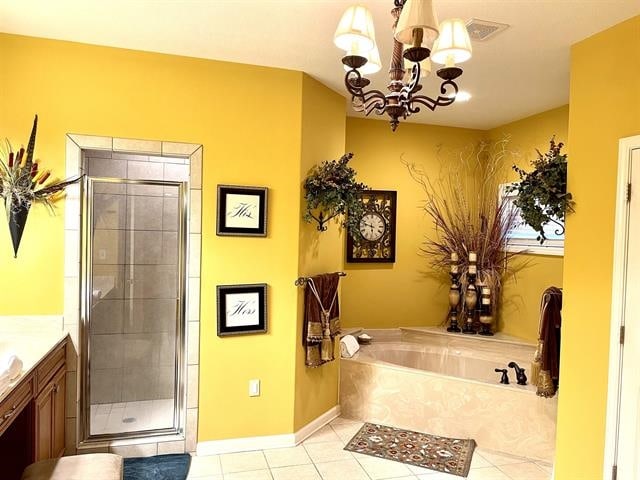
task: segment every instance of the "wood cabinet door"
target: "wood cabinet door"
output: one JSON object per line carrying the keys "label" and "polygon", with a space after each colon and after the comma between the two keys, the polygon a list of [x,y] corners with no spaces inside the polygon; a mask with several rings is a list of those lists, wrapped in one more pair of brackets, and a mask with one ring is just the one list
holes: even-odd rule
{"label": "wood cabinet door", "polygon": [[53,382],[46,386],[35,401],[35,461],[51,458],[52,454],[52,448],[53,430],[52,432],[54,410],[52,390],[53,392]]}
{"label": "wood cabinet door", "polygon": [[63,367],[52,381],[53,385],[52,395],[53,409],[52,428],[53,432],[52,439],[52,449],[51,453],[53,457],[59,457],[64,454],[65,446],[65,423],[66,413],[65,409],[66,393],[66,373]]}

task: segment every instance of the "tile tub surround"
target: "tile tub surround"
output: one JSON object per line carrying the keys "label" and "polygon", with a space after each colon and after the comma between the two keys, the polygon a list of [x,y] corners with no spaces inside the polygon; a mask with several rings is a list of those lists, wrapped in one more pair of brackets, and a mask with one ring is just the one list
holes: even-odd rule
{"label": "tile tub surround", "polygon": [[401,331],[403,341],[375,342],[383,336],[373,330],[374,344],[364,347],[351,359],[344,359],[341,365],[340,400],[343,416],[444,436],[475,439],[479,447],[550,462],[554,457],[557,398],[547,399],[536,396],[534,386],[500,385],[498,375],[493,370],[494,366],[505,368],[509,361],[514,360],[528,370],[534,346],[500,338],[487,341],[483,339],[408,330]]}
{"label": "tile tub surround", "polygon": [[[66,176],[90,173],[94,176],[139,179],[159,178],[175,181],[187,181],[189,199],[187,257],[188,266],[186,299],[186,361],[183,400],[187,408],[180,424],[184,427],[183,434],[153,439],[117,440],[110,444],[89,445],[77,452],[110,451],[122,454],[144,454],[194,452],[197,444],[200,305],[200,269],[202,161],[203,151],[201,144],[117,138],[68,133],[66,141]],[[79,184],[68,189],[65,201],[65,270],[64,329],[71,334],[74,348],[69,348],[69,364],[72,371],[67,377],[68,396],[66,454],[75,454],[78,446],[80,379],[76,372],[79,359],[81,324],[79,299],[80,295],[81,199]],[[104,301],[105,317],[115,312],[115,322],[98,322],[93,333],[130,335],[151,332],[162,333],[166,330],[162,319],[153,314],[162,309],[162,304],[153,305],[117,295],[111,302]],[[127,227],[127,222],[136,222],[140,219],[125,214],[122,218],[117,212],[128,212],[121,185],[103,185],[103,199],[110,202],[114,215],[104,217],[103,229]],[[144,197],[143,201],[151,202],[150,208],[160,208],[152,197],[163,198],[163,215],[155,219],[158,227],[175,201],[167,191],[161,191],[153,186],[129,186],[125,193]],[[135,234],[138,251],[145,250],[144,262],[161,268],[165,254],[173,239],[170,230],[163,235],[163,245],[145,245],[145,233]],[[104,260],[108,263],[127,263],[127,252],[115,248]],[[106,285],[105,291],[118,286],[112,265],[95,265],[106,272],[105,277],[114,279],[114,285]],[[117,315],[130,307],[145,314],[134,316],[134,321],[125,315]],[[118,235],[105,232],[103,240],[114,245],[121,239]],[[162,385],[157,384],[158,396],[162,396]],[[159,361],[157,374],[160,379],[162,366]],[[140,400],[134,397],[130,403]]]}

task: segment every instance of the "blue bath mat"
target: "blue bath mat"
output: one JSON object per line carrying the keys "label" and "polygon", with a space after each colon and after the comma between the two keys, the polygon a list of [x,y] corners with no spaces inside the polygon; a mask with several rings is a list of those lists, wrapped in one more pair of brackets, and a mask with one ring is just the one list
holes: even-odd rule
{"label": "blue bath mat", "polygon": [[192,457],[188,454],[168,454],[148,457],[124,458],[124,480],[185,480],[187,477]]}

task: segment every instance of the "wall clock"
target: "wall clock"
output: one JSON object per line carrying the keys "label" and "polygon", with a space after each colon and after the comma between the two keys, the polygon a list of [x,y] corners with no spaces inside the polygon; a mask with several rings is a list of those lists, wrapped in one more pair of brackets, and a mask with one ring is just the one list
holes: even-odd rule
{"label": "wall clock", "polygon": [[363,204],[364,210],[358,222],[358,234],[354,235],[347,234],[347,262],[370,262],[391,263],[395,262],[396,209],[397,191],[368,190],[359,194],[359,199]]}

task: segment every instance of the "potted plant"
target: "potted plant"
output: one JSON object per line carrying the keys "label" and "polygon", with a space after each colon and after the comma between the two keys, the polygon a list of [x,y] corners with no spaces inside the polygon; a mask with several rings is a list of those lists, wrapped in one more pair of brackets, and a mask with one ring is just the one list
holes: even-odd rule
{"label": "potted plant", "polygon": [[353,157],[353,153],[347,153],[338,160],[325,161],[318,165],[314,166],[304,181],[306,207],[304,216],[304,220],[309,223],[314,221],[318,223],[317,229],[322,232],[327,230],[327,222],[337,217],[342,217],[341,225],[354,235],[358,233],[358,220],[363,210],[363,205],[358,199],[358,193],[369,188],[364,184],[356,181],[356,171],[348,165],[349,160]]}
{"label": "potted plant", "polygon": [[15,153],[9,141],[5,140],[5,151],[0,153],[0,197],[4,204],[10,231],[14,252],[14,257],[17,257],[17,253],[31,205],[35,202],[42,203],[52,209],[58,194],[67,186],[78,181],[82,177],[78,176],[61,181],[50,180],[51,172],[40,169],[38,163],[33,160],[34,153],[38,118],[36,114],[34,121],[27,149],[21,148]]}
{"label": "potted plant", "polygon": [[537,239],[542,243],[547,239],[544,227],[550,223],[558,224],[559,228],[555,233],[560,234],[564,233],[564,222],[566,213],[573,211],[574,203],[571,193],[567,191],[567,154],[562,154],[563,142],[556,143],[554,136],[550,141],[549,151],[543,154],[537,150],[537,158],[532,163],[533,171],[529,172],[514,165],[513,169],[519,174],[519,182],[507,188],[507,191],[517,193],[514,203],[520,210],[522,219],[539,234]]}

